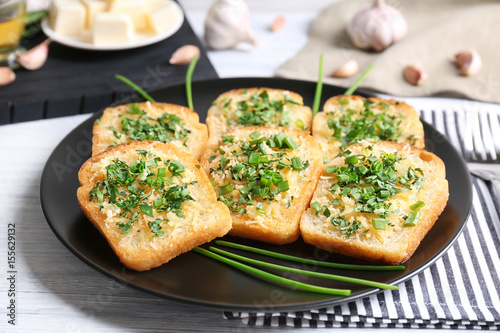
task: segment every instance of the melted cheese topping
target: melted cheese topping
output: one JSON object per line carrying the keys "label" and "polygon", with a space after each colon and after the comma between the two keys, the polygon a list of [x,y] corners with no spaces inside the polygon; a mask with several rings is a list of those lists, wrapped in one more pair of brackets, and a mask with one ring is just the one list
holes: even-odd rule
{"label": "melted cheese topping", "polygon": [[[133,114],[127,113],[128,106],[124,106],[120,108],[116,108],[106,112],[110,112],[113,114],[109,117],[107,117],[106,124],[102,129],[105,140],[103,150],[107,148],[111,145],[116,145],[132,141],[129,135],[125,134],[122,127],[122,120],[125,118],[135,120],[140,116],[137,114]],[[154,105],[148,101],[140,105],[141,110],[143,110],[150,119],[146,120],[147,124],[154,125],[157,123],[156,119],[160,118],[165,113],[175,115],[179,117],[183,123],[184,128],[178,124],[174,128],[178,131],[185,129],[192,131],[194,129],[190,127],[185,118],[186,116],[183,108],[181,108],[180,113],[172,112],[167,109],[164,104],[156,104]],[[167,143],[172,143],[182,150],[188,150],[186,143],[189,139],[189,134],[184,138],[171,140]],[[119,139],[114,135],[113,128],[118,133]]]}
{"label": "melted cheese topping", "polygon": [[[234,128],[244,127],[246,126],[238,123],[238,118],[235,113],[238,109],[238,103],[244,101],[249,101],[252,95],[259,94],[266,90],[264,90],[248,89],[246,93],[234,94],[229,97],[225,97],[219,98],[215,101],[213,106],[216,110],[217,117],[213,117],[213,121],[219,133],[224,133]],[[303,101],[290,97],[291,93],[288,91],[281,91],[281,92],[266,89],[269,97],[269,101],[279,101],[284,102],[283,112],[277,112],[278,116],[272,118],[272,120],[264,125],[262,126],[271,127],[280,127],[279,121],[284,119],[283,115],[289,118],[289,124],[286,126],[298,129],[300,129],[296,123],[302,121],[306,129],[310,125],[305,122]],[[285,96],[293,100],[300,104],[294,104],[285,102]]]}
{"label": "melted cheese topping", "polygon": [[[194,200],[186,201],[182,203],[182,211],[185,217],[180,217],[171,212],[159,212],[155,210],[152,217],[140,212],[138,219],[133,223],[128,234],[122,234],[117,222],[120,221],[127,222],[129,217],[120,217],[121,209],[115,205],[109,202],[109,197],[105,196],[100,208],[101,212],[105,214],[104,227],[117,238],[119,238],[119,246],[131,249],[140,247],[146,244],[155,249],[161,245],[186,233],[188,229],[193,227],[197,221],[202,221],[207,219],[206,215],[210,214],[211,208],[203,206],[200,202],[203,202],[203,194],[196,190],[196,184],[186,186]],[[106,166],[117,158],[125,162],[130,165],[131,161],[138,159],[138,154],[129,152],[125,156],[117,151],[114,156],[107,157],[92,165],[91,170],[94,175],[93,178],[98,180],[106,178]],[[147,171],[139,176],[133,185],[142,188],[148,196],[147,203],[151,205],[153,201],[162,197],[161,192],[146,185],[140,185],[138,181],[146,179]],[[197,180],[196,174],[187,168],[180,177],[171,177],[172,183],[168,187],[189,183]],[[169,221],[166,223],[161,221],[161,229],[165,235],[158,237],[152,237],[155,235],[150,229],[147,223],[159,219]],[[124,187],[119,187],[119,191],[129,191]],[[170,177],[171,173],[167,170],[166,178]],[[164,167],[161,161],[159,166]],[[156,167],[151,171],[156,172]]]}
{"label": "melted cheese topping", "polygon": [[[375,229],[372,225],[372,218],[377,218],[379,213],[384,213],[384,208],[377,210],[372,213],[365,213],[355,212],[357,201],[348,195],[341,197],[339,189],[333,195],[329,190],[331,186],[338,183],[337,179],[333,173],[332,175],[321,176],[311,202],[311,203],[318,202],[321,206],[325,205],[330,210],[331,216],[327,217],[320,213],[316,216],[323,228],[331,230],[333,232],[339,232],[337,227],[333,226],[331,222],[331,218],[337,216],[343,216],[351,225],[356,219],[363,227],[351,236],[359,240],[373,240],[374,237],[382,244],[392,237],[396,237],[399,231],[412,227],[403,227],[404,219],[411,211],[410,206],[420,200],[425,202],[424,191],[418,191],[414,185],[409,189],[404,189],[398,194],[384,202],[391,205],[389,209],[393,212],[386,217],[394,226],[387,225],[385,230]],[[398,152],[398,156],[405,156],[405,158],[395,163],[394,170],[397,176],[405,177],[410,167],[415,168],[423,163],[419,156],[408,152],[411,146],[407,145],[403,151]],[[362,154],[369,156],[366,150],[356,149],[352,153]],[[380,157],[382,151],[368,151],[375,156]],[[337,199],[340,205],[332,205],[331,202]],[[384,149],[385,153],[394,153],[394,150]],[[361,143],[365,146],[370,144],[366,142]],[[312,208],[308,208],[313,212]]]}
{"label": "melted cheese topping", "polygon": [[[252,220],[247,221],[247,224],[255,223],[259,223],[265,228],[267,228],[263,222],[270,220],[270,217],[280,217],[282,210],[292,203],[294,198],[299,197],[303,188],[302,183],[311,181],[311,166],[301,171],[295,171],[289,167],[280,170],[275,169],[283,176],[284,180],[288,180],[289,186],[288,190],[277,194],[271,202],[266,202],[263,206],[265,214],[258,211],[254,205],[247,205],[245,215],[249,216]],[[209,168],[214,170],[209,173],[209,177],[212,181],[215,189],[223,186],[227,184],[233,185],[235,189],[227,196],[233,196],[236,202],[240,195],[239,190],[248,184],[241,181],[232,179],[230,170],[227,166],[221,175],[215,171],[218,168],[221,157],[225,156],[229,161],[227,165],[232,167],[242,162],[247,162],[247,157],[235,156],[242,153],[241,145],[240,141],[248,142],[254,140],[248,137],[249,132],[245,131],[235,136],[232,143],[228,143],[221,146],[225,153],[223,156],[218,150],[212,154],[216,157],[209,164]],[[287,149],[283,159],[288,164],[293,157],[299,157],[302,162],[308,161],[313,162],[314,157],[311,151],[303,144],[306,134],[297,139],[293,138],[298,147],[294,150]],[[265,143],[265,149],[268,154],[274,154],[285,150],[271,148]],[[271,185],[270,189],[277,189],[275,185]],[[256,201],[263,201],[259,198],[255,198]],[[237,212],[235,214],[241,214]]]}
{"label": "melted cheese topping", "polygon": [[[328,127],[328,119],[340,119],[341,116],[346,114],[346,110],[355,110],[350,118],[354,121],[361,118],[361,113],[365,110],[364,103],[364,99],[345,99],[349,103],[344,105],[329,103],[325,106],[325,110],[317,115],[314,122],[313,136],[317,139],[321,146],[324,156],[330,159],[334,158],[339,154],[342,142],[333,138],[335,130]],[[388,116],[395,117],[395,121],[401,121],[398,127],[398,132],[402,134],[394,141],[398,142],[404,142],[411,143],[419,137],[414,136],[409,140],[409,136],[413,133],[411,120],[404,116],[395,104],[385,103],[376,103],[370,104],[370,110],[376,115],[383,113]],[[341,135],[344,137],[345,133]]]}

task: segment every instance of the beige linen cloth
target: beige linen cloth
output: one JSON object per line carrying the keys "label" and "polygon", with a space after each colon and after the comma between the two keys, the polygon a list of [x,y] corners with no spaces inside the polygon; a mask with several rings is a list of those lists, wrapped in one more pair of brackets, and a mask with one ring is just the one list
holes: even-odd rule
{"label": "beige linen cloth", "polygon": [[[375,66],[359,88],[393,95],[411,97],[420,96],[445,95],[487,102],[500,103],[500,1],[489,0],[387,0],[386,3],[400,10],[406,19],[408,26],[408,33],[402,40],[379,53],[372,51],[363,51],[355,48],[347,34],[346,28],[350,20],[358,10],[372,5],[375,1],[361,0],[348,0],[335,3],[320,12],[311,27],[309,40],[303,49],[295,56],[283,64],[276,72],[276,76],[313,81],[318,79],[319,55],[324,53],[324,82],[345,87],[351,86],[359,76],[371,63]],[[460,76],[454,63],[454,56],[458,51],[475,48],[481,56],[483,64],[479,73],[470,77]],[[412,86],[405,81],[402,74],[404,68],[408,63],[422,67],[429,75],[428,81],[421,86]],[[357,59],[360,69],[358,74],[346,79],[331,78],[330,74],[339,66],[349,59]]]}

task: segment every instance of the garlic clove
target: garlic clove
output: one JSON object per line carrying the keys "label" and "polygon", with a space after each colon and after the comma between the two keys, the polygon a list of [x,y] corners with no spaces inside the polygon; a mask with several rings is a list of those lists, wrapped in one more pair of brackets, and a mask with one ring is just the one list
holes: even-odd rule
{"label": "garlic clove", "polygon": [[193,45],[184,45],[176,50],[172,55],[170,59],[169,58],[169,63],[173,65],[184,65],[190,63],[192,60],[196,55],[200,56],[200,50],[197,46]]}
{"label": "garlic clove", "polygon": [[396,9],[385,4],[384,0],[376,0],[374,6],[363,9],[356,13],[347,26],[347,32],[355,46],[361,49],[373,49],[379,52],[402,39],[407,34],[407,24],[402,14]]}
{"label": "garlic clove", "polygon": [[336,69],[331,75],[332,77],[341,78],[346,78],[351,76],[357,73],[359,68],[357,61],[353,59],[350,59]]}
{"label": "garlic clove", "polygon": [[479,54],[476,50],[472,49],[471,50],[467,50],[459,52],[460,53],[455,54],[455,63],[459,70],[459,74],[465,76],[469,76],[477,74],[481,68],[482,64],[481,58]]}
{"label": "garlic clove", "polygon": [[0,86],[3,86],[11,83],[15,80],[16,76],[13,70],[8,67],[0,67]]}
{"label": "garlic clove", "polygon": [[257,45],[257,39],[250,30],[249,17],[249,10],[248,6],[244,0],[215,0],[210,8],[205,21],[205,39],[209,48],[214,49],[228,49],[234,47],[241,42],[245,42],[255,46]]}
{"label": "garlic clove", "polygon": [[404,79],[409,83],[416,86],[420,86],[424,84],[428,79],[428,74],[421,68],[417,66],[413,65],[409,65],[407,66],[406,66],[403,72]]}
{"label": "garlic clove", "polygon": [[49,47],[50,41],[48,39],[24,53],[17,56],[17,62],[24,68],[30,70],[36,70],[42,67],[45,63],[48,57]]}
{"label": "garlic clove", "polygon": [[285,17],[283,16],[279,16],[275,18],[270,28],[271,31],[275,32],[283,29],[286,22]]}

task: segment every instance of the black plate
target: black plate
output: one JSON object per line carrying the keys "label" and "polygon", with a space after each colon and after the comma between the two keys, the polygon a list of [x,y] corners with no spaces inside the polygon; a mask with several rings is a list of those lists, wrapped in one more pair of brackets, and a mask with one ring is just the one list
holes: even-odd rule
{"label": "black plate", "polygon": [[[227,310],[256,311],[282,311],[311,309],[353,300],[377,292],[377,289],[331,281],[321,281],[311,277],[295,276],[299,281],[338,288],[350,288],[353,294],[348,297],[338,297],[288,289],[247,274],[193,252],[186,253],[159,267],[146,272],[136,272],[125,268],[119,261],[105,240],[86,218],[79,207],[76,196],[78,185],[77,174],[82,163],[91,156],[91,133],[94,120],[101,116],[102,111],[97,113],[77,127],[57,146],[47,161],[42,175],[40,192],[42,208],[49,226],[64,245],[79,258],[98,271],[129,286],[166,298],[191,304]],[[447,207],[410,260],[405,263],[406,271],[380,272],[361,272],[329,270],[330,272],[395,284],[405,281],[432,264],[451,246],[463,229],[472,205],[472,191],[470,177],[464,162],[452,145],[429,124],[424,123],[427,147],[445,161],[450,188],[450,196]],[[312,105],[316,83],[311,82],[273,78],[236,78],[193,82],[195,107],[203,121],[206,117],[206,111],[219,94],[230,89],[258,86],[287,89],[302,94],[305,105]],[[336,254],[329,254],[299,240],[293,244],[278,246],[227,236],[223,239],[304,257],[311,257],[335,262],[356,263],[366,262]],[[151,96],[158,100],[187,106],[183,84],[150,91]],[[326,98],[343,93],[344,89],[324,84],[322,105]],[[325,271],[316,267],[307,268]]]}

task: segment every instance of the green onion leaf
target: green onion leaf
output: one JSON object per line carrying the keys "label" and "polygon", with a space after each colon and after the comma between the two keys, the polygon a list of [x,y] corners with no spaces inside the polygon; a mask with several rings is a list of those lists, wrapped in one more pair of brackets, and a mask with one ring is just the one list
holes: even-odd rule
{"label": "green onion leaf", "polygon": [[219,245],[256,253],[280,259],[320,266],[327,267],[342,269],[358,270],[363,271],[384,271],[403,270],[406,268],[400,265],[392,266],[361,265],[347,264],[336,263],[320,261],[309,259],[302,258],[270,251],[257,248],[220,240],[216,240],[215,243]]}
{"label": "green onion leaf", "polygon": [[145,214],[151,217],[153,217],[153,211],[151,206],[147,204],[142,204],[140,205],[139,206],[140,210]]}
{"label": "green onion leaf", "polygon": [[303,166],[301,162],[300,157],[294,157],[291,159],[292,165],[293,170],[298,171],[299,171],[303,170]]}
{"label": "green onion leaf", "polygon": [[244,169],[244,165],[240,163],[241,164],[238,164],[234,166],[233,165],[233,170],[238,173],[242,171]]}
{"label": "green onion leaf", "polygon": [[312,110],[312,113],[313,119],[319,110],[319,105],[320,103],[323,84],[322,82],[323,76],[323,54],[320,54],[319,66],[318,81],[316,87],[315,93]]}
{"label": "green onion leaf", "polygon": [[218,188],[218,192],[220,196],[222,196],[231,193],[233,191],[234,187],[233,185],[228,184]]}
{"label": "green onion leaf", "polygon": [[314,209],[316,213],[317,213],[321,212],[322,208],[322,207],[318,202],[314,202],[309,206]]}
{"label": "green onion leaf", "polygon": [[417,211],[421,209],[421,208],[425,206],[425,203],[422,201],[420,200],[418,201],[412,205],[410,207],[411,210]]}
{"label": "green onion leaf", "polygon": [[380,230],[386,230],[387,226],[387,219],[383,218],[373,218],[372,221],[372,225],[375,229]]}
{"label": "green onion leaf", "polygon": [[125,83],[131,87],[139,93],[142,97],[151,102],[155,102],[155,100],[148,94],[138,86],[130,80],[127,78],[121,75],[117,74],[116,76],[115,74],[115,78]]}
{"label": "green onion leaf", "polygon": [[278,188],[278,192],[283,192],[288,190],[289,189],[289,185],[288,180],[286,180],[279,182],[277,186]]}
{"label": "green onion leaf", "polygon": [[159,198],[161,199],[157,199],[153,201],[153,207],[156,209],[160,207],[166,203],[166,199],[164,198]]}
{"label": "green onion leaf", "polygon": [[403,224],[404,227],[409,227],[416,226],[417,223],[421,215],[421,212],[419,211],[411,211],[405,220],[405,221]]}
{"label": "green onion leaf", "polygon": [[337,166],[330,166],[328,167],[327,167],[325,171],[326,171],[327,174],[329,174],[333,173],[337,171]]}
{"label": "green onion leaf", "polygon": [[250,154],[248,159],[248,163],[252,165],[256,165],[260,163],[260,157],[261,155],[262,154],[253,152],[253,153]]}
{"label": "green onion leaf", "polygon": [[354,165],[358,163],[358,157],[356,155],[352,155],[345,158],[345,163],[349,165]]}
{"label": "green onion leaf", "polygon": [[284,278],[238,262],[224,257],[212,252],[202,248],[196,246],[193,251],[211,258],[225,263],[242,270],[248,272],[275,282],[287,285],[292,287],[310,291],[314,292],[337,295],[342,296],[348,296],[352,293],[350,290],[329,288],[321,287],[307,284],[295,281],[290,279]]}
{"label": "green onion leaf", "polygon": [[194,57],[189,65],[186,75],[186,86],[185,86],[187,102],[190,109],[194,110],[192,95],[192,76],[197,62],[199,57],[199,55],[195,55],[195,57]]}
{"label": "green onion leaf", "polygon": [[182,165],[180,161],[174,160],[171,162],[170,163],[170,167],[169,165],[168,169],[172,174],[173,175],[177,175],[185,171],[185,167]]}
{"label": "green onion leaf", "polygon": [[369,73],[373,68],[374,67],[373,64],[369,66],[355,82],[344,94],[345,95],[351,95],[355,92],[358,87]]}
{"label": "green onion leaf", "polygon": [[298,147],[295,143],[292,138],[288,137],[285,137],[283,140],[283,144],[290,149],[294,150],[295,149]]}
{"label": "green onion leaf", "polygon": [[157,177],[162,178],[166,177],[166,168],[158,168],[158,170]]}
{"label": "green onion leaf", "polygon": [[254,140],[258,139],[261,135],[261,133],[260,132],[256,130],[257,131],[252,132],[249,136]]}
{"label": "green onion leaf", "polygon": [[304,122],[300,119],[299,119],[297,120],[296,120],[295,124],[299,129],[304,130],[305,130],[305,126]]}
{"label": "green onion leaf", "polygon": [[382,289],[398,290],[398,287],[384,283],[348,277],[337,275],[330,274],[304,270],[270,263],[254,259],[249,258],[226,251],[213,247],[208,248],[217,253],[222,254],[231,258],[235,259],[256,265],[259,265],[268,268],[280,270],[289,272],[322,278],[364,285]]}

